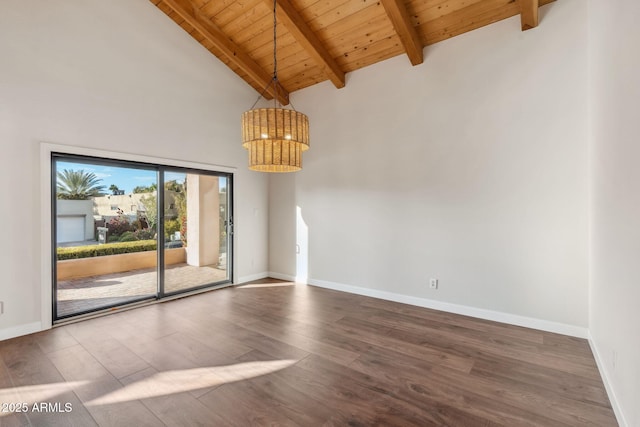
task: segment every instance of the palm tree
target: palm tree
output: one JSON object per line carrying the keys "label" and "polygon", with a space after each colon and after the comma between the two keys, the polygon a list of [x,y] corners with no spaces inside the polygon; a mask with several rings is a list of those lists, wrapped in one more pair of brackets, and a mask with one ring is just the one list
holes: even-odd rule
{"label": "palm tree", "polygon": [[104,185],[100,185],[101,179],[96,176],[93,172],[86,172],[82,170],[77,171],[64,169],[66,170],[57,172],[57,198],[71,200],[85,200],[91,197],[103,195]]}

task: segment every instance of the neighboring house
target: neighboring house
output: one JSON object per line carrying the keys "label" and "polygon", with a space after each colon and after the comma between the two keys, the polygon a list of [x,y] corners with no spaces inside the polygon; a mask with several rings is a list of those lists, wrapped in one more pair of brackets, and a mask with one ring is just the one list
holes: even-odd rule
{"label": "neighboring house", "polygon": [[108,195],[93,198],[93,214],[97,216],[106,217],[112,217],[117,216],[117,210],[123,210],[124,214],[135,219],[139,211],[145,211],[145,208],[141,200],[146,197],[155,197],[155,192],[151,193],[137,193],[117,195]]}
{"label": "neighboring house", "polygon": [[57,230],[56,239],[56,243],[76,242],[95,239],[94,233],[93,202],[91,199],[85,200],[62,200],[58,199],[56,205],[57,214],[56,223]]}

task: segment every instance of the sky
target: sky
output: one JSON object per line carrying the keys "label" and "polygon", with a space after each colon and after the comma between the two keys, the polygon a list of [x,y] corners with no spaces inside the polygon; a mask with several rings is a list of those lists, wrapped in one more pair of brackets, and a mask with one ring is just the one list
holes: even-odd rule
{"label": "sky", "polygon": [[[56,161],[57,172],[65,169],[77,171],[82,170],[93,173],[101,180],[100,184],[105,186],[105,193],[109,193],[109,187],[114,183],[120,190],[124,190],[126,195],[131,193],[134,187],[141,186],[149,186],[157,181],[156,175],[156,171],[150,170],[109,166],[94,164],[77,163],[62,161]],[[165,172],[165,182],[175,180],[180,183],[184,182],[187,173]],[[220,188],[224,187],[224,182],[227,180],[220,178]]]}

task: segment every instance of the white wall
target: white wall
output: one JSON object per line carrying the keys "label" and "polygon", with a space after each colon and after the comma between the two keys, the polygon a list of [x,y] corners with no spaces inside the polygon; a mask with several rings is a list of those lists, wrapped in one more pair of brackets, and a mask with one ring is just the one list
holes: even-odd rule
{"label": "white wall", "polygon": [[639,104],[640,100],[640,30],[635,22],[640,13],[640,3],[634,0],[619,0],[613,1],[593,0],[589,3],[590,45],[590,118],[592,187],[591,208],[591,258],[590,330],[602,372],[610,387],[610,394],[615,396],[614,402],[621,425],[640,426],[640,189],[640,138]]}
{"label": "white wall", "polygon": [[[580,0],[563,0],[541,8],[541,26],[522,33],[518,16],[426,48],[424,64],[413,68],[404,55],[350,74],[346,88],[337,91],[326,83],[296,93],[295,107],[311,116],[311,148],[304,156],[304,170],[298,175],[272,176],[270,186],[270,271],[296,277],[296,206],[300,207],[308,232],[309,282],[329,286],[349,285],[370,291],[421,298],[546,321],[546,327],[585,335],[588,321],[587,232],[587,3]],[[430,277],[439,278],[441,289],[431,290],[426,286]]]}
{"label": "white wall", "polygon": [[264,176],[246,170],[246,154],[239,143],[239,117],[256,100],[254,91],[147,0],[49,0],[3,0],[0,4],[0,138],[3,162],[0,173],[3,190],[2,200],[11,202],[0,210],[2,243],[0,251],[0,300],[4,302],[5,313],[0,316],[0,339],[34,330],[51,319],[41,319],[41,219],[51,214],[49,205],[41,202],[40,142],[44,141],[73,146],[168,159],[237,167],[236,184],[237,278],[249,277],[267,271],[268,182]]}

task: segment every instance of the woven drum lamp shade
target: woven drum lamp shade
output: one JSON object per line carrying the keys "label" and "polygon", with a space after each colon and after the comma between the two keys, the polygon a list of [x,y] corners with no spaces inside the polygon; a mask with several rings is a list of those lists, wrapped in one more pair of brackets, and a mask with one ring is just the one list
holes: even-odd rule
{"label": "woven drum lamp shade", "polygon": [[302,152],[309,149],[309,124],[308,117],[304,114],[291,109],[277,108],[260,108],[244,112],[242,116],[242,145],[249,151],[249,168],[254,171],[269,172],[292,172],[302,170]]}

